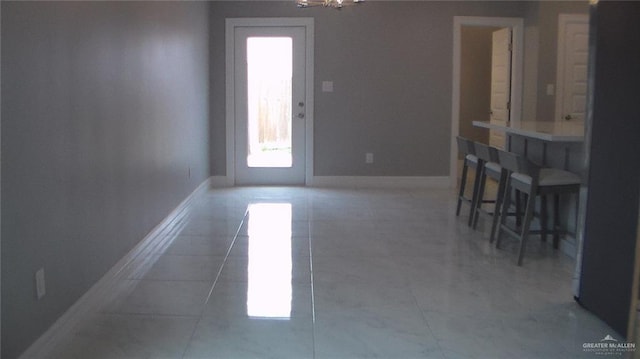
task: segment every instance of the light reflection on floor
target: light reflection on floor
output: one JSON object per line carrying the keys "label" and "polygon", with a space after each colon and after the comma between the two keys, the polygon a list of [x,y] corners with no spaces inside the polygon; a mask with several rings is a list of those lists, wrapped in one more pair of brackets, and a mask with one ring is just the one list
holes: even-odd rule
{"label": "light reflection on floor", "polygon": [[32,358],[154,358],[173,359],[232,358],[299,358],[320,359],[353,358],[463,358],[592,359],[595,354],[583,351],[583,343],[597,342],[609,335],[623,341],[612,329],[579,306],[572,298],[571,281],[575,262],[553,248],[549,241],[529,240],[524,266],[514,265],[519,242],[507,238],[499,251],[488,241],[490,221],[480,221],[477,231],[468,227],[466,214],[455,217],[456,196],[454,190],[360,190],[284,187],[213,189],[195,198],[190,214],[160,249],[148,255],[140,269],[136,261],[124,273],[114,301],[101,308],[64,337],[58,339],[56,349],[40,352]]}
{"label": "light reflection on floor", "polygon": [[291,314],[292,284],[291,224],[292,219],[291,204],[287,203],[261,203],[248,205],[248,233],[249,237],[248,264],[247,316],[254,318],[289,319]]}

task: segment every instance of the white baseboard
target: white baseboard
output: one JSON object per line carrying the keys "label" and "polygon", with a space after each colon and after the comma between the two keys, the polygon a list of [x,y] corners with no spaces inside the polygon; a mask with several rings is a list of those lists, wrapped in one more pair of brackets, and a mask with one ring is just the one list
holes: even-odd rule
{"label": "white baseboard", "polygon": [[399,189],[420,188],[449,188],[450,184],[450,180],[448,176],[431,176],[427,177],[421,176],[314,176],[311,181],[311,186],[316,187],[329,187],[352,188],[395,188]]}
{"label": "white baseboard", "polygon": [[[451,185],[449,176],[314,176],[305,184],[309,187],[357,188],[387,188],[392,189],[429,188],[449,188]],[[229,182],[228,176],[212,176],[210,179],[211,188],[233,187],[235,185]]]}
{"label": "white baseboard", "polygon": [[157,253],[170,244],[183,227],[193,201],[198,196],[209,189],[211,185],[211,179],[207,179],[197,188],[142,240],[128,253],[121,259],[75,303],[41,336],[21,355],[20,359],[44,358],[52,351],[62,338],[71,335],[74,329],[85,317],[98,309],[116,293],[120,279],[127,278],[134,271],[140,268],[148,267],[147,263],[155,258],[151,253]]}

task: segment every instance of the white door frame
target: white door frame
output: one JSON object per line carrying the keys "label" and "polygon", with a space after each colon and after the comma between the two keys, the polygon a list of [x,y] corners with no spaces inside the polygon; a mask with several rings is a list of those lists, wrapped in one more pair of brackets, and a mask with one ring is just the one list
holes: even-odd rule
{"label": "white door frame", "polygon": [[554,121],[561,121],[563,113],[564,89],[565,62],[563,58],[563,53],[566,45],[565,42],[566,40],[564,34],[565,34],[567,25],[573,23],[586,24],[588,27],[589,21],[589,14],[559,14],[558,19],[557,59],[556,80],[556,88],[555,117]]}
{"label": "white door frame", "polygon": [[523,18],[500,17],[488,17],[454,16],[453,27],[453,70],[452,97],[452,123],[450,147],[450,164],[449,179],[451,187],[455,187],[457,178],[457,150],[455,137],[459,135],[460,109],[460,83],[461,77],[460,73],[461,55],[461,31],[463,26],[494,27],[508,27],[512,29],[512,51],[511,88],[511,103],[510,120],[513,125],[521,122],[522,110],[524,43],[524,22]]}
{"label": "white door frame", "polygon": [[313,101],[314,95],[313,90],[314,38],[314,18],[226,18],[226,45],[225,49],[226,53],[226,185],[231,186],[235,185],[235,73],[234,69],[235,59],[235,42],[234,35],[236,27],[305,27],[306,35],[305,64],[306,68],[305,91],[306,114],[305,137],[305,182],[307,186],[311,185],[313,177],[313,123],[314,105]]}

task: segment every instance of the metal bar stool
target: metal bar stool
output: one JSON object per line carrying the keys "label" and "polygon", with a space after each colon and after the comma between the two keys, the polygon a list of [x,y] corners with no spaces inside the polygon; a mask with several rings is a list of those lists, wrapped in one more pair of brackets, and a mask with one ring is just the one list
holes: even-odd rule
{"label": "metal bar stool", "polygon": [[[508,171],[505,185],[502,205],[500,211],[499,224],[496,236],[496,247],[500,246],[500,234],[504,232],[520,239],[520,245],[517,263],[521,267],[528,236],[533,233],[540,233],[544,241],[547,231],[547,210],[546,195],[554,195],[554,226],[552,230],[554,235],[554,247],[558,248],[559,238],[558,209],[559,195],[565,193],[578,193],[581,181],[577,175],[567,171],[550,168],[542,168],[528,161],[521,156],[513,153],[498,150],[500,165]],[[511,200],[511,190],[518,190],[525,194],[525,212],[521,227],[512,228],[508,226],[506,219]],[[541,199],[541,209],[539,214],[541,231],[531,231],[530,227],[535,209],[535,200],[539,195]]]}
{"label": "metal bar stool", "polygon": [[[481,166],[481,162],[475,154],[474,142],[466,138],[457,135],[458,152],[464,156],[463,166],[460,186],[458,196],[456,212],[456,216],[459,216],[462,202],[470,203],[469,220],[467,225],[472,226],[473,215],[473,211],[475,207],[475,199],[479,184],[480,177],[478,174],[478,170]],[[465,191],[469,167],[473,168],[475,172],[474,185],[471,198],[465,197]]]}
{"label": "metal bar stool", "polygon": [[[476,206],[474,209],[473,228],[476,228],[480,216],[484,215],[492,217],[492,223],[490,239],[492,242],[497,228],[499,210],[504,192],[504,188],[506,181],[507,171],[502,168],[499,164],[498,150],[494,148],[481,143],[476,142],[474,143],[476,155],[483,164],[480,170],[480,181],[475,202]],[[487,178],[493,179],[498,185],[496,196],[494,200],[488,200],[484,198]],[[483,207],[484,203],[494,203],[493,212]]]}

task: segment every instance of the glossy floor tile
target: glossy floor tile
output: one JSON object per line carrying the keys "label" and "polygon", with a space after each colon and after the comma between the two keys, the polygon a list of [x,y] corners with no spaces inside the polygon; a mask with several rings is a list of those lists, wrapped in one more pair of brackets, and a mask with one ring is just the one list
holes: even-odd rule
{"label": "glossy floor tile", "polygon": [[468,228],[466,215],[455,216],[455,193],[450,190],[361,190],[259,187],[214,189],[196,199],[177,233],[167,238],[167,245],[149,255],[144,265],[126,271],[114,296],[76,328],[70,337],[62,339],[48,358],[428,358],[447,359],[470,358],[595,358],[581,348],[584,342],[598,342],[608,334],[620,339],[615,332],[572,300],[571,285],[574,261],[539,240],[531,239],[523,267],[515,266],[517,243],[507,240],[499,251],[488,243],[488,225],[482,221],[477,231]]}

